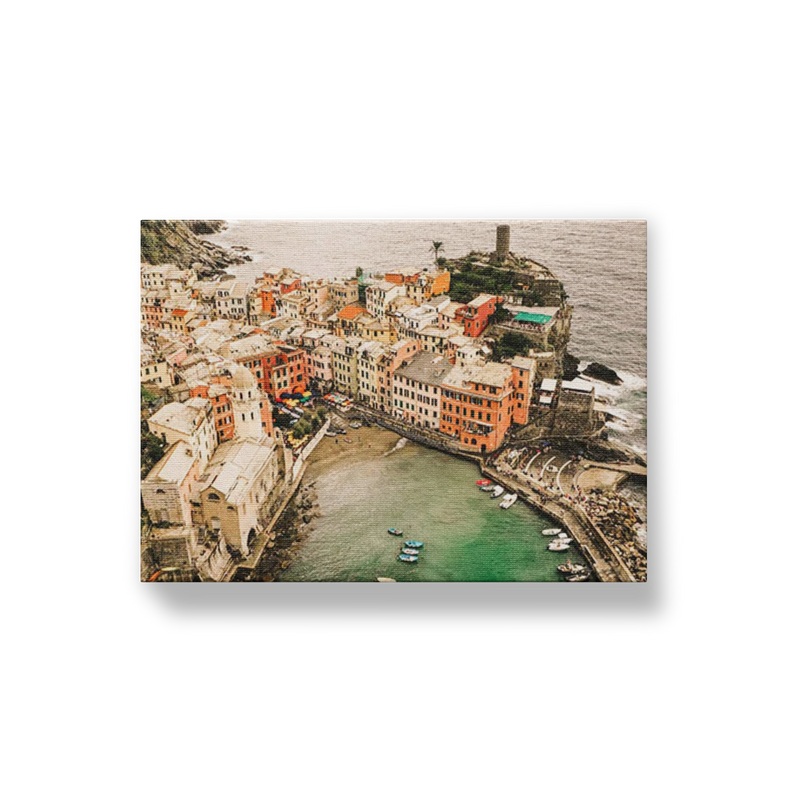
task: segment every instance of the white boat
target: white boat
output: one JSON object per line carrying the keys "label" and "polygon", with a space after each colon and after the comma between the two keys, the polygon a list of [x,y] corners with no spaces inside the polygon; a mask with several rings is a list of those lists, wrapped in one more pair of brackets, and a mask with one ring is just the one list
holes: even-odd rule
{"label": "white boat", "polygon": [[588,573],[581,573],[577,574],[573,574],[565,579],[569,582],[581,582],[588,581],[589,577]]}
{"label": "white boat", "polygon": [[546,529],[541,532],[543,536],[552,537],[556,536],[562,532],[561,529]]}
{"label": "white boat", "polygon": [[500,505],[501,508],[506,509],[510,508],[516,501],[518,497],[517,494],[509,494],[504,496],[503,500]]}
{"label": "white boat", "polygon": [[380,576],[376,578],[378,582],[396,582],[396,580],[392,578]]}
{"label": "white boat", "polygon": [[497,484],[492,491],[492,498],[496,498],[503,494],[504,490],[503,486],[498,485]]}
{"label": "white boat", "polygon": [[560,532],[554,539],[554,541],[561,541],[565,543],[569,544],[573,541],[565,532]]}
{"label": "white boat", "polygon": [[562,540],[555,539],[549,543],[548,548],[549,551],[558,552],[562,552],[567,550],[570,548],[570,544]]}

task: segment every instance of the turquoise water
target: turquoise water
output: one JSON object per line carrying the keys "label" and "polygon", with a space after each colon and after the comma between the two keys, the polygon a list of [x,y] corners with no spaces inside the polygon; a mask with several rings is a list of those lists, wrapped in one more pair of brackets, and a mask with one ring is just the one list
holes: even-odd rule
{"label": "turquoise water", "polygon": [[[565,553],[551,553],[546,548],[550,540],[539,532],[556,525],[520,501],[506,511],[474,484],[481,476],[473,464],[408,442],[407,446],[363,464],[342,468],[319,477],[316,486],[322,516],[303,545],[294,564],[281,574],[280,581],[374,581],[379,575],[402,581],[556,581],[564,579],[555,567],[569,557],[575,562],[584,563],[573,546]],[[395,560],[404,539],[425,541],[418,564],[406,564]],[[394,527],[404,530],[402,538],[389,535],[387,529]]]}

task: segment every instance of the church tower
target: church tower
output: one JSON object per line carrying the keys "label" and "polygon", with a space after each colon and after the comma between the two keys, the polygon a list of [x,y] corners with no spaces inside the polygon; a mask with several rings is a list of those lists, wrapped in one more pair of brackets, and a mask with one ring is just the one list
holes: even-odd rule
{"label": "church tower", "polygon": [[243,366],[237,365],[231,368],[232,383],[231,390],[231,400],[236,438],[250,438],[258,440],[264,435],[268,435],[262,427],[262,403],[269,402],[258,388],[256,379],[250,371]]}

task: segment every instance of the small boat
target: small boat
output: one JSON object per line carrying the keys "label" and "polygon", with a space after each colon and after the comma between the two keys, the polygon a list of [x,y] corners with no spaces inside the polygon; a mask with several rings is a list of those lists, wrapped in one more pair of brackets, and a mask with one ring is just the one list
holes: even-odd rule
{"label": "small boat", "polygon": [[554,552],[562,552],[568,550],[570,547],[570,545],[562,540],[555,539],[548,544],[548,550]]}
{"label": "small boat", "polygon": [[407,563],[414,563],[418,561],[418,556],[414,555],[409,555],[404,553],[400,553],[397,558],[401,561]]}
{"label": "small boat", "polygon": [[403,534],[402,530],[398,529],[390,528],[392,529],[388,529],[388,533],[392,535],[398,536]]}
{"label": "small boat", "polygon": [[490,483],[491,484],[485,485],[480,487],[481,491],[488,492],[492,492],[495,490],[496,486]]}
{"label": "small boat", "polygon": [[497,485],[492,491],[492,498],[496,498],[503,494],[504,490],[503,486]]}
{"label": "small boat", "polygon": [[503,500],[500,505],[501,508],[506,509],[510,508],[517,500],[518,496],[517,494],[509,494],[504,496]]}
{"label": "small boat", "polygon": [[355,430],[359,429],[362,427],[362,423],[356,421],[351,423],[350,422],[350,427]]}
{"label": "small boat", "polygon": [[353,443],[353,441],[355,441],[350,438],[346,438],[345,437],[344,442],[350,444],[348,443]]}
{"label": "small boat", "polygon": [[574,574],[565,579],[569,582],[581,582],[585,581],[589,579],[589,575],[585,573],[578,574]]}
{"label": "small boat", "polygon": [[573,541],[566,533],[562,532],[555,537],[553,541],[560,541],[569,544]]}
{"label": "small boat", "polygon": [[570,574],[578,574],[583,572],[587,569],[585,566],[578,564],[573,564],[569,558],[566,563],[557,566],[557,570],[563,573]]}
{"label": "small boat", "polygon": [[396,582],[396,580],[392,578],[380,576],[375,579],[379,582]]}
{"label": "small boat", "polygon": [[546,529],[540,532],[544,536],[552,537],[556,536],[562,532],[561,529]]}
{"label": "small boat", "polygon": [[418,549],[408,548],[404,548],[402,551],[403,554],[410,555],[418,556],[420,552]]}
{"label": "small boat", "polygon": [[404,547],[420,550],[424,546],[424,542],[411,540],[404,541]]}
{"label": "small boat", "polygon": [[477,481],[476,480],[476,485],[481,487],[486,486],[490,486],[492,483],[492,481],[486,479],[482,479]]}

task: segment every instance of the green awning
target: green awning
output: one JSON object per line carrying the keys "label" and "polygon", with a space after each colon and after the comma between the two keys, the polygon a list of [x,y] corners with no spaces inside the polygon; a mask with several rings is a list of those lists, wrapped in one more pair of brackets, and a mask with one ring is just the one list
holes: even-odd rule
{"label": "green awning", "polygon": [[519,322],[526,322],[540,324],[544,324],[550,321],[552,317],[551,315],[537,314],[536,313],[520,312],[514,317],[514,321]]}

